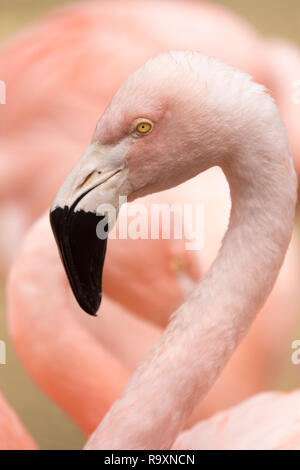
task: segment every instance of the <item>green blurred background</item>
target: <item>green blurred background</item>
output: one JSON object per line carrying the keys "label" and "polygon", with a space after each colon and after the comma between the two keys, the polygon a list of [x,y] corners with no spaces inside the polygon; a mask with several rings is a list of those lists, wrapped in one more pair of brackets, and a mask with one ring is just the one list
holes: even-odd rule
{"label": "green blurred background", "polygon": [[[4,393],[42,449],[77,449],[82,447],[84,440],[81,434],[71,422],[59,409],[40,393],[28,377],[15,355],[9,343],[5,330],[4,295],[3,290],[1,294],[0,338],[7,341],[7,365],[0,365],[0,390]],[[213,2],[230,8],[253,24],[262,34],[281,36],[292,40],[300,45],[300,0],[220,0]],[[0,0],[0,42],[51,9],[72,1],[56,0]],[[286,387],[295,385],[289,382],[289,377],[283,373],[279,383]]]}

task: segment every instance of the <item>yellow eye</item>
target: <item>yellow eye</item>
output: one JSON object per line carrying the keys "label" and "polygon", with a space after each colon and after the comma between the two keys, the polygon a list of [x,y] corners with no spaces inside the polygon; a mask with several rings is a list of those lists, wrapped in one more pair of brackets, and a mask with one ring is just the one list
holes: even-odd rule
{"label": "yellow eye", "polygon": [[150,122],[144,121],[143,121],[139,123],[138,124],[136,127],[136,132],[139,134],[147,134],[152,130],[153,126]]}

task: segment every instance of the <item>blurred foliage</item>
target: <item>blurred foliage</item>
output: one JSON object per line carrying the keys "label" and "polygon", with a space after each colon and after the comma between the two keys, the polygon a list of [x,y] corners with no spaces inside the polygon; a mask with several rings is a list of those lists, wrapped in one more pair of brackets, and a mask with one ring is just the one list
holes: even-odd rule
{"label": "blurred foliage", "polygon": [[[6,366],[0,366],[0,389],[6,395],[42,449],[71,449],[82,448],[83,438],[80,433],[67,417],[38,390],[29,378],[16,356],[5,333],[4,296],[0,291],[0,325],[1,339],[5,339],[8,345]],[[217,0],[214,2],[231,9],[254,25],[262,34],[286,37],[300,44],[300,0]],[[0,41],[32,22],[51,9],[63,4],[71,3],[71,0],[0,0]],[[284,388],[296,386],[291,378],[290,364],[288,365],[279,379],[277,385]],[[286,365],[289,361],[290,351],[286,351],[282,361]]]}

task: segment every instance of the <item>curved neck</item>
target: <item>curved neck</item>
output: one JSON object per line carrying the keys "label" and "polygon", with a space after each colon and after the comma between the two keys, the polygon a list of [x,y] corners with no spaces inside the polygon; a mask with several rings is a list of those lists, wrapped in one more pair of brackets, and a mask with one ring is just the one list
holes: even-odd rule
{"label": "curved neck", "polygon": [[274,145],[270,146],[268,154],[257,154],[248,148],[245,153],[243,148],[238,156],[232,160],[230,166],[224,165],[223,170],[229,183],[232,203],[229,226],[224,238],[220,252],[208,275],[214,286],[214,295],[223,300],[227,299],[227,309],[223,308],[223,318],[226,318],[226,313],[229,306],[232,318],[236,320],[236,333],[243,333],[268,296],[275,282],[284,258],[291,236],[295,210],[297,181],[286,142],[283,138],[283,146],[278,145],[276,154],[274,154]]}
{"label": "curved neck", "polygon": [[163,336],[133,376],[120,400],[116,402],[92,438],[88,446],[115,449],[169,449],[192,410],[200,399],[207,393],[247,330],[269,294],[277,276],[290,240],[292,230],[296,197],[296,179],[283,129],[275,146],[271,136],[264,139],[263,152],[259,145],[252,149],[250,143],[240,147],[233,158],[223,160],[222,167],[230,186],[232,207],[229,226],[223,241],[222,247],[214,263],[188,301],[177,311]]}

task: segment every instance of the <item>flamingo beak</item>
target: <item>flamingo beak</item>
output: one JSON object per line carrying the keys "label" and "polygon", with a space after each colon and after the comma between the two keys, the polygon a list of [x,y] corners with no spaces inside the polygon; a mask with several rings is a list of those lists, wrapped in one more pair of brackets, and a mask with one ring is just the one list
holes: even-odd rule
{"label": "flamingo beak", "polygon": [[108,233],[115,221],[119,207],[119,201],[120,191],[126,178],[126,172],[121,165],[124,161],[124,155],[120,158],[122,151],[119,144],[115,146],[109,145],[104,146],[92,143],[66,179],[59,191],[50,210],[50,219],[51,225],[62,261],[74,295],[82,309],[95,317],[102,300],[102,275],[106,251]]}

